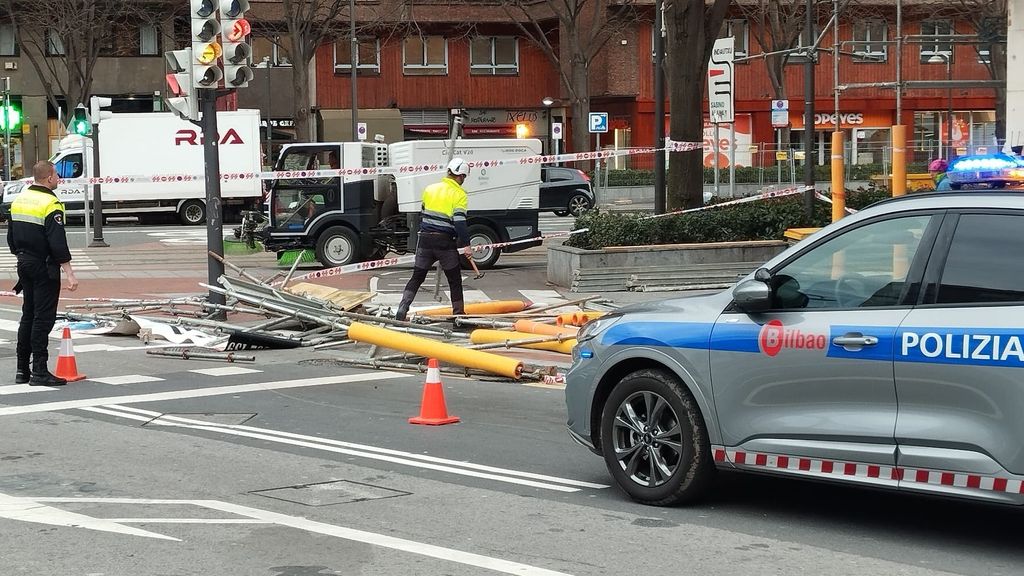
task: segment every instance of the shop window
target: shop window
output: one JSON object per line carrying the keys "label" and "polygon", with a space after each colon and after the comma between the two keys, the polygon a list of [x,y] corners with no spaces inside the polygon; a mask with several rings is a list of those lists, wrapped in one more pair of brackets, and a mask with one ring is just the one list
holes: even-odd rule
{"label": "shop window", "polygon": [[290,36],[254,36],[249,40],[253,50],[252,59],[253,65],[257,67],[266,67],[270,66],[279,67],[287,67],[292,65],[289,51],[290,43]]}
{"label": "shop window", "polygon": [[885,62],[887,58],[887,22],[876,20],[857,21],[853,28],[853,38],[854,42],[853,49],[855,54],[854,59],[861,62]]}
{"label": "shop window", "polygon": [[[357,73],[380,73],[380,50],[379,39],[359,39],[356,55],[356,65]],[[347,72],[351,70],[351,39],[337,40],[334,46],[334,66],[335,72]]]}
{"label": "shop window", "polygon": [[15,30],[13,24],[0,24],[0,56],[18,56],[18,47],[15,35]]}
{"label": "shop window", "polygon": [[747,57],[749,52],[749,25],[747,20],[743,19],[729,19],[724,22],[719,38],[726,38],[731,36],[735,38],[734,56],[738,58]]}
{"label": "shop window", "polygon": [[447,40],[442,36],[410,36],[403,41],[403,72],[407,75],[448,75],[448,63]]}
{"label": "shop window", "polygon": [[936,63],[943,64],[953,59],[953,50],[952,37],[953,31],[952,22],[948,20],[929,20],[921,23],[921,35],[929,38],[921,44],[920,53],[920,63]]}
{"label": "shop window", "polygon": [[470,40],[470,70],[473,75],[517,75],[519,70],[518,55],[518,39],[514,37],[480,37]]}

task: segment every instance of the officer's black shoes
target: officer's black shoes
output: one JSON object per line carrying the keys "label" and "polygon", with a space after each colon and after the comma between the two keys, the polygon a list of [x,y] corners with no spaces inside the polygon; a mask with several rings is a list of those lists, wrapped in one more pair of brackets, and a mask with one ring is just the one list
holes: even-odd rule
{"label": "officer's black shoes", "polygon": [[30,374],[28,370],[23,370],[19,369],[16,373],[15,382],[17,384],[24,384],[29,383],[30,379]]}
{"label": "officer's black shoes", "polygon": [[66,384],[66,380],[55,376],[47,371],[40,373],[32,373],[29,384],[31,386],[46,386],[51,387],[62,386]]}

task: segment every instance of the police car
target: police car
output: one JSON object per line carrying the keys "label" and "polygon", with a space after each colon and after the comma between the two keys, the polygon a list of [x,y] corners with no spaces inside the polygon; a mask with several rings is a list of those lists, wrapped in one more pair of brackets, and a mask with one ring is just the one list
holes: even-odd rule
{"label": "police car", "polygon": [[631,497],[646,504],[666,505],[692,501],[713,486],[715,469],[739,470],[1016,504],[1024,503],[1024,231],[1024,194],[976,191],[911,195],[877,204],[831,225],[780,254],[726,292],[633,305],[589,323],[580,332],[566,383],[569,435],[603,457],[612,478]]}
{"label": "police car", "polygon": [[948,166],[946,174],[950,181],[950,187],[955,190],[967,187],[978,187],[1001,188],[1021,186],[1024,182],[1024,157],[1003,153],[998,154],[965,156],[953,160]]}

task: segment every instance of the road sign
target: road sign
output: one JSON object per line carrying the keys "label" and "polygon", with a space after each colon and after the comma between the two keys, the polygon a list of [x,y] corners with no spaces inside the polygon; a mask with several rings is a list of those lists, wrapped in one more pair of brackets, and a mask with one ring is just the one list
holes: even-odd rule
{"label": "road sign", "polygon": [[591,112],[589,115],[589,129],[590,133],[608,133],[608,113],[604,112]]}
{"label": "road sign", "polygon": [[563,128],[562,123],[556,122],[552,123],[551,134],[552,139],[559,140],[563,139]]}
{"label": "road sign", "polygon": [[367,136],[367,124],[362,122],[357,122],[357,136],[358,140],[362,141],[366,140]]}
{"label": "road sign", "polygon": [[789,126],[789,104],[788,100],[772,100],[771,111],[771,120],[772,126],[777,128]]}
{"label": "road sign", "polygon": [[712,52],[708,69],[709,114],[711,123],[729,123],[734,121],[734,99],[733,66],[735,37],[729,37],[716,40]]}

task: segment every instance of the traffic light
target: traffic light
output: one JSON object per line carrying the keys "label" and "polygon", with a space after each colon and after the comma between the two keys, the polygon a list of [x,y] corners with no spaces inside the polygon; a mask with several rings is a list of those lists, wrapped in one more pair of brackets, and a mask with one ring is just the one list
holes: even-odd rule
{"label": "traffic light", "polygon": [[22,120],[22,115],[20,110],[17,106],[13,104],[6,106],[0,104],[0,131],[18,131],[20,128]]}
{"label": "traffic light", "polygon": [[91,124],[87,109],[83,104],[80,104],[74,109],[71,121],[68,126],[68,132],[84,136],[91,134]]}
{"label": "traffic light", "polygon": [[248,0],[220,0],[221,26],[221,32],[223,52],[225,88],[237,88],[246,87],[254,76],[251,64],[252,49],[247,40],[251,32],[251,25],[244,15],[250,6]]}
{"label": "traffic light", "polygon": [[169,96],[165,99],[169,108],[184,120],[198,120],[198,97],[196,93],[192,73],[192,48],[181,50],[165,52],[164,56],[168,72],[166,78]]}
{"label": "traffic light", "polygon": [[219,61],[223,53],[223,49],[219,41],[221,28],[218,18],[218,7],[217,0],[190,0],[191,16],[191,26],[192,86],[196,89],[215,89],[219,87],[220,80],[223,76]]}

